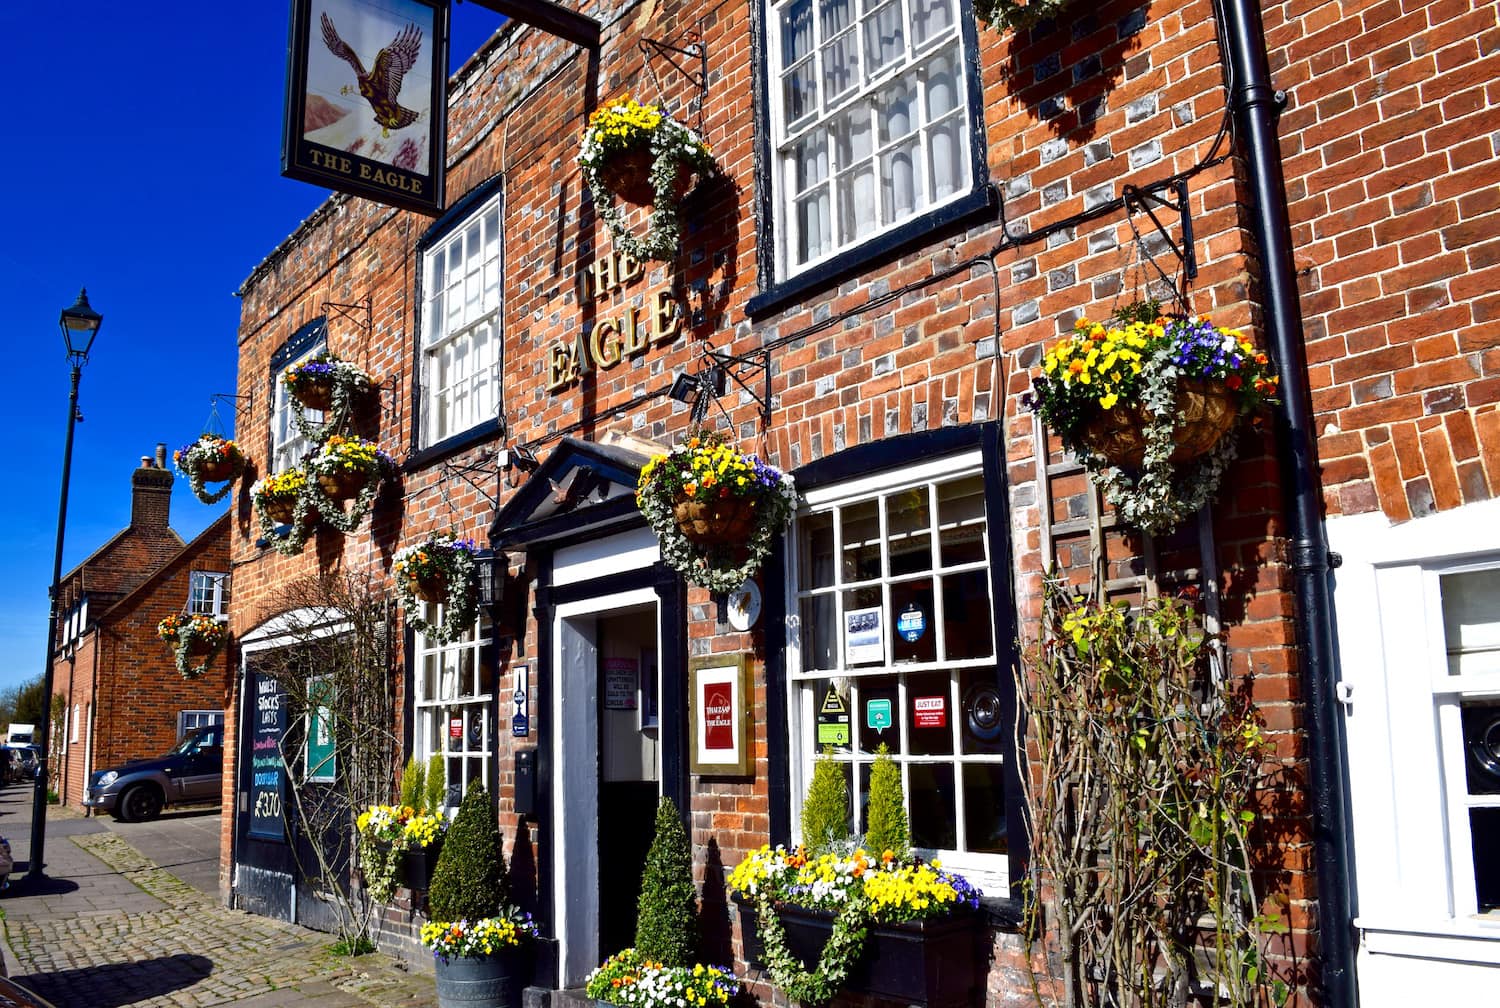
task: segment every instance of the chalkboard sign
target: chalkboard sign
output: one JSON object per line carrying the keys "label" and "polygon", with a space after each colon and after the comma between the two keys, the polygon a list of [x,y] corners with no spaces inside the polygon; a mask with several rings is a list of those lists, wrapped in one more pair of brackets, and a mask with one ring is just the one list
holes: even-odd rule
{"label": "chalkboard sign", "polygon": [[285,841],[285,834],[283,798],[286,778],[280,747],[286,728],[286,698],[277,682],[269,677],[259,676],[255,680],[254,696],[242,723],[250,727],[251,757],[251,783],[249,795],[249,817],[248,835],[260,839]]}

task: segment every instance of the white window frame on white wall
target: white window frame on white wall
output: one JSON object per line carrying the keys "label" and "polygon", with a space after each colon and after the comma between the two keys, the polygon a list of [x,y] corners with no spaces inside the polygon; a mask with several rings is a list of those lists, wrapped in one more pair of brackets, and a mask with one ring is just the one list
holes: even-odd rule
{"label": "white window frame on white wall", "polygon": [[777,280],[794,276],[919,216],[956,201],[972,189],[975,169],[971,145],[971,96],[961,0],[768,0],[766,38],[772,160],[769,181],[773,195]]}
{"label": "white window frame on white wall", "polygon": [[421,446],[429,447],[495,418],[500,410],[501,298],[502,251],[500,197],[497,193],[422,253],[423,296],[421,346]]}
{"label": "white window frame on white wall", "polygon": [[[448,797],[461,798],[472,781],[479,780],[493,793],[494,785],[491,778],[496,742],[494,735],[494,683],[499,671],[494,667],[493,634],[489,622],[483,618],[458,639],[446,645],[419,633],[415,636],[412,667],[415,724],[412,756],[424,767],[434,754],[443,756]],[[442,607],[435,603],[424,603],[424,619],[433,625],[442,625]],[[450,725],[457,718],[461,737],[451,738]]]}
{"label": "white window frame on white wall", "polygon": [[[995,636],[992,604],[986,611],[991,623],[991,653],[954,659],[944,642],[945,624],[943,580],[983,572],[991,585],[981,451],[970,452],[805,493],[807,504],[794,521],[787,570],[787,598],[791,600],[786,651],[794,823],[800,824],[801,808],[818,748],[814,741],[822,680],[841,683],[855,741],[863,726],[861,684],[893,679],[897,682],[890,749],[901,771],[909,809],[914,766],[951,767],[954,815],[952,847],[918,849],[971,877],[986,893],[1005,893],[1009,882],[1008,852],[969,850],[965,802],[966,767],[1003,768],[1009,759],[1009,739],[987,752],[965,741],[963,677],[969,675],[979,682],[996,669],[999,643]],[[934,660],[896,660],[897,629],[885,618],[882,633],[883,657],[853,660],[843,628],[850,593],[878,591],[883,614],[893,612],[893,591],[927,582],[932,584],[932,611],[925,614],[924,634],[931,635]],[[880,573],[873,577],[851,574],[840,561],[820,580],[799,570],[807,561],[804,546],[810,520],[874,503],[878,519],[877,539],[860,545],[880,547]],[[916,696],[907,689],[912,677],[945,675],[947,683],[943,704],[951,748],[948,752],[912,753],[908,712]],[[820,598],[832,600],[835,641],[830,667],[814,667],[805,607]],[[981,517],[946,522],[940,505],[941,489],[980,479]],[[926,534],[931,566],[911,573],[892,572],[890,544],[903,537],[917,543]],[[928,523],[919,531],[892,533],[889,511],[905,495],[924,494]],[[982,558],[944,563],[942,548],[960,537],[978,541]],[[874,754],[852,745],[836,748],[832,758],[862,771],[871,765]],[[857,547],[843,541],[844,520],[832,521],[834,559]],[[851,800],[857,816],[862,803],[860,773],[851,771]],[[1000,793],[1002,825],[1005,804]]]}
{"label": "white window frame on white wall", "polygon": [[191,614],[203,614],[210,615],[221,621],[228,620],[230,574],[203,570],[192,570],[190,577],[190,591],[187,610]]}

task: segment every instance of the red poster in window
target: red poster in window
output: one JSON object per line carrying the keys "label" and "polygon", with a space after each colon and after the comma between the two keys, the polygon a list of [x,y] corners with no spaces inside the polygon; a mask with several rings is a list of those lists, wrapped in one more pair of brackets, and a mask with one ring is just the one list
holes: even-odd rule
{"label": "red poster in window", "polygon": [[939,728],[946,727],[946,696],[913,697],[913,725],[917,728]]}
{"label": "red poster in window", "polygon": [[735,747],[733,724],[733,683],[710,683],[703,691],[702,722],[704,726],[704,748],[710,751],[733,751]]}
{"label": "red poster in window", "polygon": [[450,739],[461,739],[463,736],[463,725],[461,716],[450,718],[449,729]]}

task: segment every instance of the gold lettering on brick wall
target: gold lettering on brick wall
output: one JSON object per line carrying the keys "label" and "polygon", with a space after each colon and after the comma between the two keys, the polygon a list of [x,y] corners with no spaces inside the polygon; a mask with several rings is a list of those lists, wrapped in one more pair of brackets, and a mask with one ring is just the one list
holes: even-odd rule
{"label": "gold lettering on brick wall", "polygon": [[[627,305],[619,317],[599,320],[589,332],[558,340],[548,348],[546,362],[546,391],[555,393],[576,382],[594,368],[604,370],[643,353],[651,346],[669,343],[682,332],[683,309],[668,290],[658,290],[651,295],[646,318],[641,320],[639,307]],[[615,251],[588,266],[582,273],[582,297],[586,300],[601,301],[645,276],[644,264],[621,252]]]}

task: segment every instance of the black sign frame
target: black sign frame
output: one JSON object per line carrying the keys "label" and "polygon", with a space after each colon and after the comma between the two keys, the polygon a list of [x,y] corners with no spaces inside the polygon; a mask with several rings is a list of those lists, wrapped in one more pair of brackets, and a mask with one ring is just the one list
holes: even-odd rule
{"label": "black sign frame", "polygon": [[[442,212],[445,198],[448,28],[448,0],[292,0],[282,152],[282,175],[435,217]],[[398,119],[405,87],[394,96],[365,93],[368,83],[359,81],[350,55],[373,77],[377,60],[390,49],[420,47],[416,59],[430,74],[425,158],[418,154],[415,168],[395,164],[407,141],[417,145],[412,134],[391,145],[397,153],[383,160],[309,139],[309,134],[321,134],[321,128],[308,130],[310,47],[316,47],[322,55],[334,56],[334,46],[325,40],[322,16],[334,6],[345,24],[333,23],[333,34],[347,53],[336,56],[342,67],[347,62],[348,85],[358,107],[344,119],[358,119],[370,129],[381,129],[380,143],[421,125],[421,119],[405,127],[382,126],[376,108]],[[420,38],[415,40],[399,25],[391,30],[391,44],[375,53],[343,42],[356,32],[346,13],[363,8],[388,15],[393,7],[411,9]],[[379,89],[378,80],[367,87]]]}

